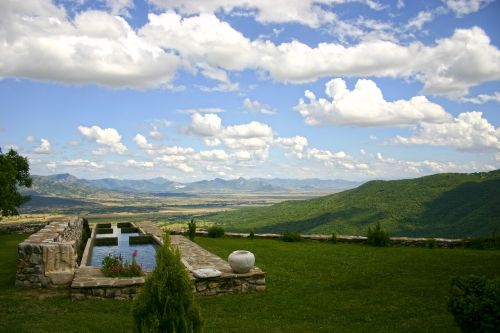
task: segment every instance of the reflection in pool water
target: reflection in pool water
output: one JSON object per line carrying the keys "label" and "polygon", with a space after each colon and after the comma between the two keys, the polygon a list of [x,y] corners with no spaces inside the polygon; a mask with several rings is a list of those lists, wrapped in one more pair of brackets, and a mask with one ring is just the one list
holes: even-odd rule
{"label": "reflection in pool water", "polygon": [[148,272],[152,271],[154,269],[156,262],[156,245],[151,244],[129,245],[129,236],[136,236],[140,234],[136,233],[126,233],[122,234],[120,229],[116,226],[112,226],[113,230],[113,234],[97,234],[95,238],[110,237],[118,237],[118,246],[93,246],[92,255],[91,266],[102,266],[102,259],[109,254],[122,255],[124,261],[128,261],[130,263],[132,260],[132,254],[136,249],[137,251],[136,261],[142,266],[143,271]]}

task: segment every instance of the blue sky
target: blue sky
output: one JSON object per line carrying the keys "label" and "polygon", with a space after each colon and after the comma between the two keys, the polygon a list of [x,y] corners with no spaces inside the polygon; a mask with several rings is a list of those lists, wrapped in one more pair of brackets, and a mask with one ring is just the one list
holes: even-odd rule
{"label": "blue sky", "polygon": [[74,0],[8,0],[0,2],[0,146],[4,151],[11,146],[29,158],[32,174],[71,173],[82,178],[148,178],[160,176],[184,182],[219,177],[343,178],[357,180],[407,178],[442,172],[473,172],[500,169],[500,21],[500,1],[474,0],[413,1],[331,0],[250,1],[246,0]]}

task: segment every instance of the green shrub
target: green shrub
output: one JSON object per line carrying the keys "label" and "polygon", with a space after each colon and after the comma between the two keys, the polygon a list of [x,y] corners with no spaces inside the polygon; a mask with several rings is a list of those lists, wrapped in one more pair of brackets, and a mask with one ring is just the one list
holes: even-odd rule
{"label": "green shrub", "polygon": [[460,328],[461,332],[473,333],[488,332],[497,332],[500,327],[500,278],[486,281],[485,277],[471,276],[453,278],[451,282],[450,298],[448,304],[448,309],[453,315],[457,324]]}
{"label": "green shrub", "polygon": [[134,321],[135,332],[143,332],[194,333],[202,331],[202,324],[199,306],[195,301],[191,283],[185,269],[180,260],[180,255],[178,250],[173,251],[170,246],[170,239],[168,235],[164,235],[164,245],[159,248],[156,255],[156,267],[147,277],[145,283],[133,304],[132,309]]}
{"label": "green shrub", "polygon": [[298,232],[291,231],[287,231],[282,235],[281,239],[286,242],[297,242],[302,241],[302,237],[301,236]]}
{"label": "green shrub", "polygon": [[390,240],[388,234],[382,230],[379,222],[378,221],[373,231],[369,226],[367,233],[367,243],[372,246],[384,247],[385,246],[389,245]]}
{"label": "green shrub", "polygon": [[193,218],[188,223],[188,236],[191,241],[193,241],[195,239],[196,231],[196,223]]}
{"label": "green shrub", "polygon": [[500,236],[495,236],[491,237],[482,237],[470,238],[467,246],[471,248],[478,249],[500,249]]}
{"label": "green shrub", "polygon": [[214,225],[214,226],[209,227],[207,231],[208,231],[208,236],[212,238],[218,238],[223,237],[225,232],[223,228],[219,226]]}
{"label": "green shrub", "polygon": [[255,237],[255,229],[252,229],[250,233],[249,234],[249,239],[254,239]]}
{"label": "green shrub", "polygon": [[137,255],[137,250],[133,252],[131,264],[127,261],[124,262],[121,254],[119,255],[108,254],[107,256],[103,258],[101,270],[104,276],[109,277],[131,277],[140,276],[144,275],[142,268],[136,261],[135,258]]}
{"label": "green shrub", "polygon": [[336,244],[337,242],[337,237],[335,233],[332,233],[331,240],[330,239],[331,243]]}
{"label": "green shrub", "polygon": [[434,239],[427,239],[426,242],[426,247],[430,249],[434,249],[436,246],[436,240]]}

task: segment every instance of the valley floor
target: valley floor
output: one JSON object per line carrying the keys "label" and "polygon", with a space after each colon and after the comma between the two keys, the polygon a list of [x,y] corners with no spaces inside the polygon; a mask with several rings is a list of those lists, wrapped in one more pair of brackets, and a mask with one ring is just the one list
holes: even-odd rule
{"label": "valley floor", "polygon": [[[258,266],[266,272],[267,293],[198,298],[202,309],[206,332],[433,332],[458,332],[451,315],[447,311],[446,306],[450,278],[458,275],[475,274],[489,277],[500,276],[500,251],[483,251],[466,249],[376,248],[359,245],[307,242],[287,243],[275,240],[224,239],[196,238],[199,244],[223,258],[235,249],[246,249],[255,253]],[[131,304],[127,302],[113,301],[71,301],[66,294],[14,289],[14,281],[17,244],[28,235],[0,235],[0,332],[127,332],[132,330]]]}

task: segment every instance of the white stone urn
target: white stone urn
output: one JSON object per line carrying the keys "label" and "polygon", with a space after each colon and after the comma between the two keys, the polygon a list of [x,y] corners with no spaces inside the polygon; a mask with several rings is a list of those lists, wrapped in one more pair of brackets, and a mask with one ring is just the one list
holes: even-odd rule
{"label": "white stone urn", "polygon": [[228,258],[228,261],[234,273],[246,273],[250,271],[253,267],[255,263],[255,258],[254,254],[249,251],[243,250],[236,250],[231,253]]}

